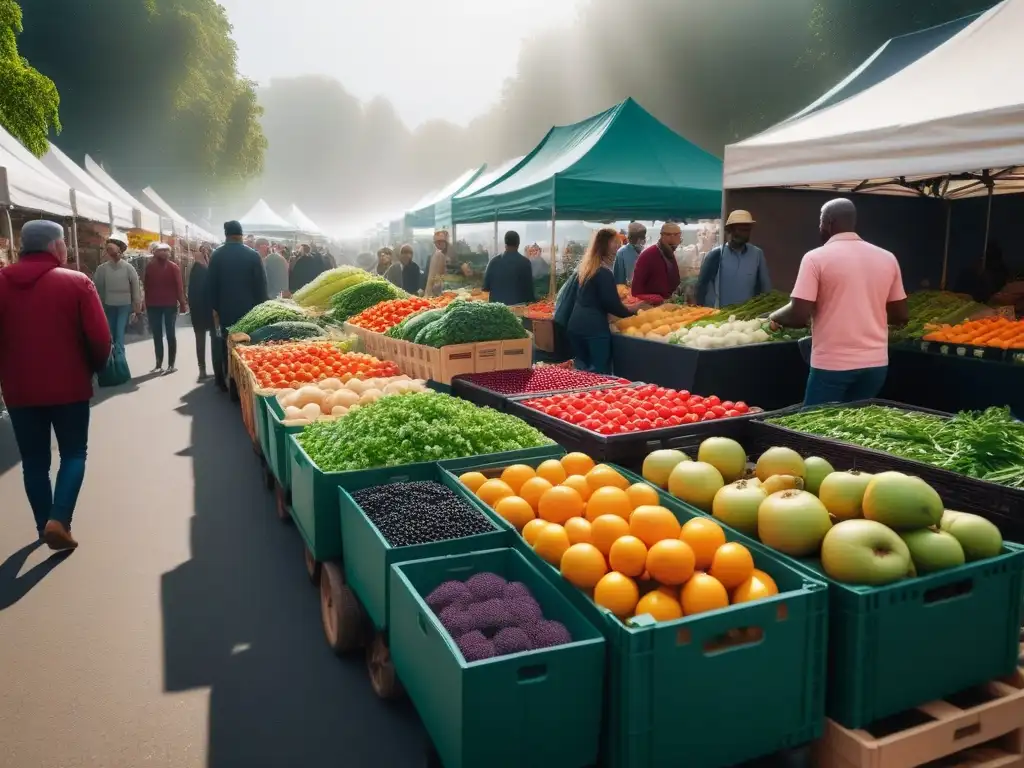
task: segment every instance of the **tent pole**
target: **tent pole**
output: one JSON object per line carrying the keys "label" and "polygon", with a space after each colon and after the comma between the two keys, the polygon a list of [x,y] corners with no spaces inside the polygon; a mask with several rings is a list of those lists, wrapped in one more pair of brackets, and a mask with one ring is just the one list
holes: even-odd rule
{"label": "tent pole", "polygon": [[499,220],[498,218],[498,214],[496,211],[493,230],[493,249],[491,255],[491,259],[498,255]]}
{"label": "tent pole", "polygon": [[728,191],[723,186],[722,199],[722,204],[721,215],[718,234],[718,245],[724,245],[724,224],[727,219]]}
{"label": "tent pole", "polygon": [[990,184],[988,190],[985,229],[985,237],[983,247],[981,263],[983,269],[986,265],[987,251],[989,242],[991,218],[993,193],[994,184]]}
{"label": "tent pole", "polygon": [[551,258],[549,288],[549,298],[553,299],[556,294],[557,279],[556,270],[558,249],[556,239],[556,210],[553,203],[552,208],[551,235]]}
{"label": "tent pole", "polygon": [[77,218],[72,215],[71,224],[71,237],[74,256],[75,260],[76,270],[80,272],[81,270],[79,249],[77,227]]}
{"label": "tent pole", "polygon": [[949,248],[950,243],[951,225],[951,212],[952,210],[950,201],[946,198],[945,202],[946,208],[946,222],[944,250],[940,286],[940,290],[945,290],[947,285]]}
{"label": "tent pole", "polygon": [[9,263],[14,263],[17,259],[17,252],[15,248],[15,237],[11,215],[10,214],[10,206],[4,206],[4,212],[6,221],[9,240],[9,246],[10,258]]}

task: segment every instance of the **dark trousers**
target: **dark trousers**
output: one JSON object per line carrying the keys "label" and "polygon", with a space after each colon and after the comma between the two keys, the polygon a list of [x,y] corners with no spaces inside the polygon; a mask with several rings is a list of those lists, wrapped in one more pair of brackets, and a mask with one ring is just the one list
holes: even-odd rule
{"label": "dark trousers", "polygon": [[603,374],[612,374],[612,359],[611,338],[610,334],[594,336],[585,336],[571,333],[569,334],[575,360],[575,367],[580,370]]}
{"label": "dark trousers", "polygon": [[[34,515],[37,529],[40,533],[49,519],[59,521],[69,528],[85,474],[90,409],[88,401],[63,405],[16,408],[9,408],[11,422],[21,457],[25,490]],[[56,437],[60,458],[55,487],[51,487],[50,473],[51,463],[51,429]]]}
{"label": "dark trousers", "polygon": [[166,334],[168,355],[168,363],[171,368],[175,365],[177,348],[176,343],[176,330],[177,306],[170,307],[149,307],[147,311],[151,332],[152,332],[157,366],[161,368],[164,358],[164,334]]}
{"label": "dark trousers", "polygon": [[841,371],[831,371],[811,367],[806,387],[804,405],[808,406],[829,403],[845,403],[876,398],[886,380],[887,366],[876,367]]}
{"label": "dark trousers", "polygon": [[220,376],[223,366],[223,355],[219,341],[215,331],[211,328],[201,328],[197,327],[193,329],[195,333],[196,352],[199,368],[203,374],[207,371],[206,359],[207,337],[210,336],[210,347],[213,371],[215,376]]}
{"label": "dark trousers", "polygon": [[214,367],[214,374],[215,378],[218,383],[227,384],[228,380],[228,361],[229,363],[227,348],[228,326],[222,325],[219,330],[219,334],[214,330],[213,335],[212,344],[213,348],[212,355]]}

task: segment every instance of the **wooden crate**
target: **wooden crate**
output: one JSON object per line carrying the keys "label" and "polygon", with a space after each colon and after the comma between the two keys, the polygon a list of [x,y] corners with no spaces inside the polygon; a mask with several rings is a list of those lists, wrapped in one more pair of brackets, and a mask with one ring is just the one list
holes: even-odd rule
{"label": "wooden crate", "polygon": [[532,320],[532,326],[534,337],[534,343],[537,349],[552,354],[556,351],[555,344],[555,334],[554,321],[550,318],[546,319],[536,319]]}
{"label": "wooden crate", "polygon": [[388,358],[398,364],[402,372],[414,378],[432,380],[448,385],[456,375],[531,367],[532,363],[532,338],[518,340],[469,343],[436,348],[389,339],[393,345]]}
{"label": "wooden crate", "polygon": [[1014,676],[926,704],[863,729],[847,729],[831,720],[826,719],[823,737],[815,744],[813,764],[819,768],[908,768],[927,765],[945,768],[1007,768],[1024,766],[1024,670],[1018,670]]}

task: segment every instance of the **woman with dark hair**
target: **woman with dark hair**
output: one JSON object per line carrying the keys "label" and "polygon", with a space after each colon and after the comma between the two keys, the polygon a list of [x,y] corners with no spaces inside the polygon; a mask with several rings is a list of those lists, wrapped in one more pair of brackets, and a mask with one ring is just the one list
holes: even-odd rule
{"label": "woman with dark hair", "polygon": [[596,231],[587,251],[580,262],[576,279],[578,284],[575,302],[568,324],[568,331],[577,369],[608,374],[612,372],[611,334],[608,321],[609,314],[621,318],[634,313],[625,307],[619,297],[612,268],[619,245],[618,233],[613,227],[605,227]]}
{"label": "woman with dark hair", "polygon": [[205,244],[200,246],[189,274],[187,294],[191,320],[195,336],[196,352],[200,372],[198,380],[203,381],[208,378],[206,363],[206,342],[208,333],[211,338],[211,353],[214,372],[219,370],[219,346],[213,338],[214,329],[213,314],[206,286],[210,254],[210,248]]}

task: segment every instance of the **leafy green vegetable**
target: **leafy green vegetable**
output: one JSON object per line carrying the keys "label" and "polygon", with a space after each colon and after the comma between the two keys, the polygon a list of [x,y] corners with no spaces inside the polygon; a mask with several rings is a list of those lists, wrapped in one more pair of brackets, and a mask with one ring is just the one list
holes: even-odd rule
{"label": "leafy green vegetable", "polygon": [[767,420],[771,424],[881,451],[979,479],[1016,488],[1024,488],[1024,423],[1014,419],[1008,408],[990,408],[981,412],[961,412],[950,418],[881,406],[847,407],[830,406]]}
{"label": "leafy green vegetable", "polygon": [[381,302],[396,299],[407,298],[408,294],[387,281],[374,278],[351,286],[334,295],[330,301],[332,309],[330,314],[336,322],[342,322]]}
{"label": "leafy green vegetable", "polygon": [[504,452],[549,445],[553,442],[520,419],[440,393],[418,393],[385,397],[332,422],[316,422],[305,429],[297,439],[314,462],[324,472],[357,470]]}
{"label": "leafy green vegetable", "polygon": [[311,320],[305,310],[291,301],[279,299],[274,299],[257,305],[245,315],[233,326],[229,329],[229,333],[241,333],[250,334],[260,328],[282,322],[305,322]]}
{"label": "leafy green vegetable", "polygon": [[314,323],[308,322],[283,321],[260,328],[249,334],[251,343],[260,344],[269,341],[282,341],[317,338],[325,334],[324,328]]}
{"label": "leafy green vegetable", "polygon": [[444,309],[430,309],[421,311],[402,321],[399,325],[395,337],[407,341],[414,341],[415,337],[419,330],[440,317],[444,314]]}
{"label": "leafy green vegetable", "polygon": [[499,303],[469,302],[454,302],[445,309],[443,316],[430,324],[426,330],[417,334],[417,343],[435,347],[475,342],[526,338],[527,334],[519,318],[515,316],[507,306]]}
{"label": "leafy green vegetable", "polygon": [[694,326],[722,323],[729,321],[731,316],[738,320],[752,320],[781,308],[789,302],[789,295],[779,291],[774,291],[754,297],[746,302],[721,308],[716,314],[708,316],[692,324]]}

